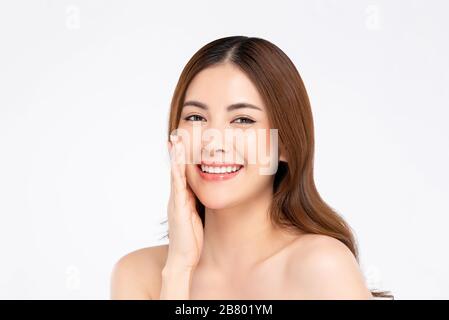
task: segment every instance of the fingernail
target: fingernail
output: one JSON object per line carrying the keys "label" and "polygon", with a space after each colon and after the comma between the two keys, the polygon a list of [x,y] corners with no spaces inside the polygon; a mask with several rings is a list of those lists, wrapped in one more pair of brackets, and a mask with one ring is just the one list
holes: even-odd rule
{"label": "fingernail", "polygon": [[176,142],[178,139],[179,138],[175,135],[170,135],[170,139],[172,142]]}

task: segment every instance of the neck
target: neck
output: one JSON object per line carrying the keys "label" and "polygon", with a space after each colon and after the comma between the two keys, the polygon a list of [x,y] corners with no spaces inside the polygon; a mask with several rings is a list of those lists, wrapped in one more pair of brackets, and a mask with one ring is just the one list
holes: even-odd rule
{"label": "neck", "polygon": [[249,200],[242,204],[229,208],[217,210],[215,209],[205,208],[204,244],[201,259],[202,263],[212,266],[226,272],[231,272],[236,269],[249,268],[268,256],[279,247],[282,240],[279,229],[271,223],[269,215],[269,210],[272,200],[272,190],[268,190],[263,194],[258,194],[255,199]]}

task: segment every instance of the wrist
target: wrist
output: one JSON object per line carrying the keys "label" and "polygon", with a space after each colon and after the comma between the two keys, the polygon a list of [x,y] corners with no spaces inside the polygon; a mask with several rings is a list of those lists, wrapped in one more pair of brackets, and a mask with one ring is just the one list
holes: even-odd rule
{"label": "wrist", "polygon": [[160,299],[163,300],[169,299],[171,300],[176,299],[189,300],[191,281],[193,273],[193,268],[186,268],[177,266],[167,265],[162,269],[162,284],[161,288]]}
{"label": "wrist", "polygon": [[168,264],[166,264],[162,270],[162,275],[163,277],[167,277],[176,276],[176,277],[183,276],[189,276],[193,273],[194,267],[176,265]]}

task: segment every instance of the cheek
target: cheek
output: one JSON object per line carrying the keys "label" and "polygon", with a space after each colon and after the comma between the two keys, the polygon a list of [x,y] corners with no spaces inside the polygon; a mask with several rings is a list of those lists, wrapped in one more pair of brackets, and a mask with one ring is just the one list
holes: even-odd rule
{"label": "cheek", "polygon": [[[185,152],[186,158],[185,157],[186,164],[190,164],[194,163],[195,157],[195,153],[196,151],[194,149],[197,144],[193,141],[193,129],[191,125],[181,125],[177,128],[178,130],[178,134],[182,135],[181,136],[181,139],[185,148]],[[186,171],[187,173],[187,168]]]}
{"label": "cheek", "polygon": [[239,150],[240,154],[243,154],[245,159],[247,163],[254,166],[263,167],[267,166],[276,161],[277,145],[277,131],[272,131],[268,128],[269,129],[263,128],[265,129],[259,129],[250,134],[246,134],[244,138],[244,149]]}
{"label": "cheek", "polygon": [[257,142],[258,140],[257,135],[257,131],[246,131],[244,135],[239,138],[243,140],[237,143],[236,146],[237,151],[245,161],[247,171],[251,171],[251,166],[257,165],[257,157],[258,151]]}

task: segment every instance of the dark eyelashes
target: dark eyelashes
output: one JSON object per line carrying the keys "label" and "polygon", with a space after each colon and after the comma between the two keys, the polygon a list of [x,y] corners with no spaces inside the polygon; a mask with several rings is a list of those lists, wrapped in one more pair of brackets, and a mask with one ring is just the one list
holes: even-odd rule
{"label": "dark eyelashes", "polygon": [[246,124],[251,124],[255,122],[255,121],[249,118],[245,117],[241,117],[237,118],[233,121],[238,120],[244,120],[247,122],[241,122],[239,123]]}
{"label": "dark eyelashes", "polygon": [[184,120],[189,121],[198,121],[196,120],[192,120],[189,118],[195,117],[199,118],[204,119],[204,118],[198,115],[191,115],[186,117],[185,116]]}
{"label": "dark eyelashes", "polygon": [[[247,117],[239,117],[235,119],[234,118],[233,122],[237,120],[241,120],[243,122],[238,122],[236,123],[245,124],[251,124],[255,122],[255,121]],[[202,116],[198,115],[192,115],[185,117],[184,120],[189,121],[196,121],[200,120],[201,121],[205,120]],[[197,119],[195,120],[191,119],[193,118]]]}

